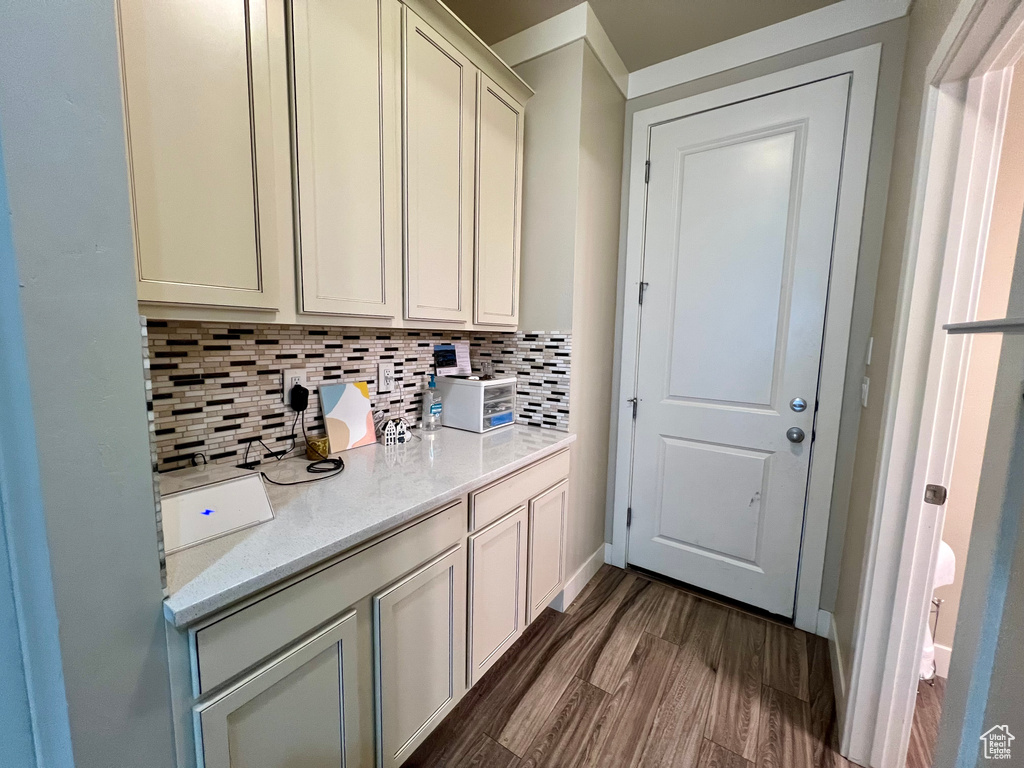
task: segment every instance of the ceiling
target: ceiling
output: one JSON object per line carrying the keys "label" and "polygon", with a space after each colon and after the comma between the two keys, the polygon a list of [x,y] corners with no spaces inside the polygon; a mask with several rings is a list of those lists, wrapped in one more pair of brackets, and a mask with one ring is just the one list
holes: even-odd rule
{"label": "ceiling", "polygon": [[[832,4],[835,0],[590,0],[590,4],[629,71],[633,71]],[[488,44],[493,44],[577,5],[582,0],[445,0],[446,4]]]}

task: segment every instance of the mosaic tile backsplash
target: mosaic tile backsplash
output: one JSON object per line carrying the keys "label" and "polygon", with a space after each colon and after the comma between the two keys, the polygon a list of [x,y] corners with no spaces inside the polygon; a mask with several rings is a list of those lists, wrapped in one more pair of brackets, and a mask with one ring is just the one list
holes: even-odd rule
{"label": "mosaic tile backsplash", "polygon": [[[285,369],[305,368],[309,374],[312,401],[304,416],[308,435],[323,434],[323,423],[316,388],[321,383],[368,381],[373,410],[391,418],[402,416],[414,425],[419,423],[423,388],[432,364],[433,345],[468,340],[474,371],[482,361],[492,360],[495,374],[515,374],[518,379],[517,421],[525,424],[562,430],[568,430],[571,336],[564,333],[447,332],[340,328],[320,326],[242,325],[148,319],[147,324],[157,470],[166,471],[188,466],[193,455],[201,452],[210,463],[241,463],[248,447],[250,461],[270,458],[269,454],[288,449],[297,437],[301,446],[301,429],[292,430],[294,414],[282,401],[281,376]],[[390,360],[395,366],[395,391],[376,394],[377,362]]]}

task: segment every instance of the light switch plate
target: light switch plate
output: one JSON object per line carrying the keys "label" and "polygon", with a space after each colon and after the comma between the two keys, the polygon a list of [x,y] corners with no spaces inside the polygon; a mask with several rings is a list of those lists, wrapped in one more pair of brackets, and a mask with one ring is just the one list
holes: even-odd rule
{"label": "light switch plate", "polygon": [[282,380],[282,400],[286,405],[290,405],[290,394],[292,387],[298,384],[309,389],[308,376],[308,371],[305,369],[292,369],[283,371]]}
{"label": "light switch plate", "polygon": [[393,362],[378,362],[377,394],[391,393],[394,389],[394,380],[395,370]]}

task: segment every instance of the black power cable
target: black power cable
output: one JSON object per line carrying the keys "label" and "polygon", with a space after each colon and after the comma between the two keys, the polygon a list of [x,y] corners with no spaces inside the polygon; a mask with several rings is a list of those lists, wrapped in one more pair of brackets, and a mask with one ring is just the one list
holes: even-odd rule
{"label": "black power cable", "polygon": [[[339,457],[331,458],[321,453],[319,449],[309,441],[306,431],[304,413],[308,405],[308,390],[300,385],[294,385],[290,399],[291,403],[301,403],[297,407],[293,404],[296,414],[292,429],[293,437],[292,447],[289,451],[295,448],[295,425],[302,416],[301,425],[303,437],[307,447],[313,451],[320,459],[307,465],[306,472],[323,476],[305,480],[290,482],[282,482],[271,479],[264,471],[259,472],[264,480],[274,485],[283,486],[291,486],[305,484],[331,478],[341,473],[345,468],[344,461]],[[279,461],[287,452],[276,457]],[[260,444],[265,446],[260,439]]]}

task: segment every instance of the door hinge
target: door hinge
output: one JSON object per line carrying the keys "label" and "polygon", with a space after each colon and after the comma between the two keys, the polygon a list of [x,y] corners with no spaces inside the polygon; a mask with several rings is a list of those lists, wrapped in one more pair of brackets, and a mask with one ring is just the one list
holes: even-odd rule
{"label": "door hinge", "polygon": [[646,290],[649,285],[649,282],[640,282],[639,285],[638,299],[639,305],[643,306],[644,295]]}
{"label": "door hinge", "polygon": [[648,159],[645,163],[645,184],[649,183],[650,175],[650,162]]}
{"label": "door hinge", "polygon": [[632,508],[630,507],[628,508],[627,509],[627,513],[626,522],[627,528],[631,526],[632,518]]}
{"label": "door hinge", "polygon": [[927,484],[924,495],[924,502],[928,504],[941,506],[946,503],[948,493],[946,487],[936,484]]}
{"label": "door hinge", "polygon": [[632,419],[636,420],[637,416],[638,406],[638,398],[634,397],[626,401],[632,404]]}

